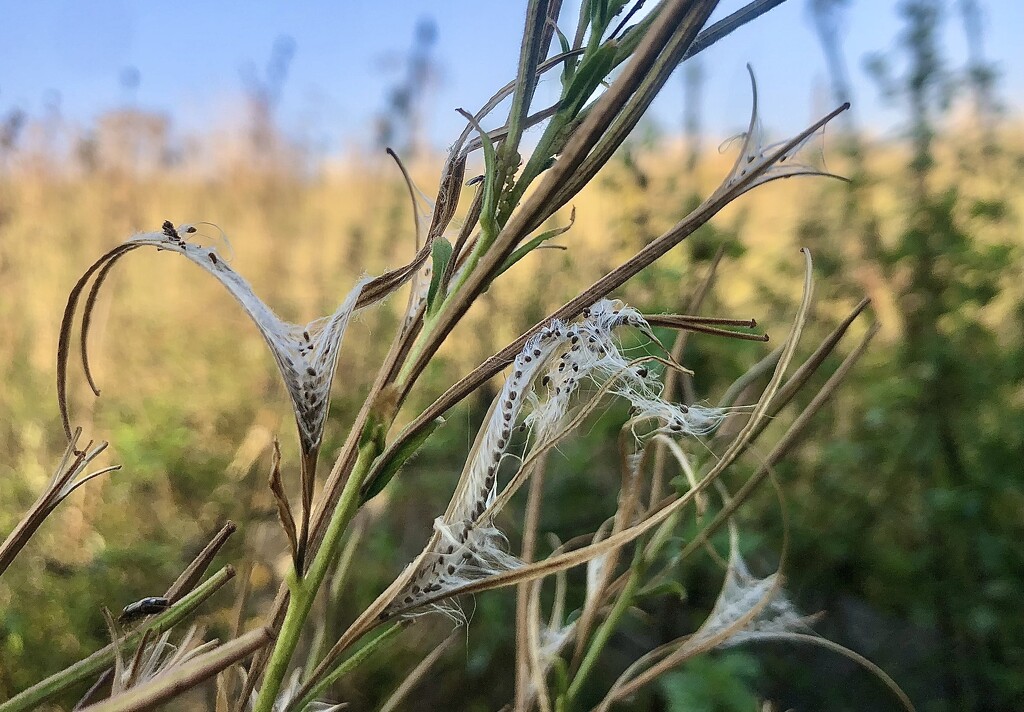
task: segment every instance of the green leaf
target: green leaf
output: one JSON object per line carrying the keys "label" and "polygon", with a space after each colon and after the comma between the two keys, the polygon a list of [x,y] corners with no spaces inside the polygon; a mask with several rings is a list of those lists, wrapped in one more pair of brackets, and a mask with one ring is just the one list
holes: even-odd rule
{"label": "green leaf", "polygon": [[617,46],[616,42],[609,42],[599,48],[589,57],[582,62],[564,95],[562,106],[559,112],[571,118],[577,116],[583,107],[614,67]]}
{"label": "green leaf", "polygon": [[590,0],[589,7],[590,23],[593,34],[592,41],[600,41],[600,38],[609,23],[611,18],[609,4],[608,0]]}
{"label": "green leaf", "polygon": [[381,492],[408,461],[416,454],[426,441],[443,422],[443,418],[438,417],[413,438],[403,444],[363,487],[362,502],[368,501]]}
{"label": "green leaf", "polygon": [[514,251],[505,261],[498,272],[499,275],[503,273],[529,253],[540,246],[544,243],[568,231],[573,226],[575,219],[575,209],[573,208],[571,212],[569,224],[565,226],[548,230],[531,239]]}
{"label": "green leaf", "polygon": [[491,243],[498,233],[498,226],[496,217],[499,194],[501,187],[498,183],[497,158],[494,145],[489,136],[474,117],[463,109],[458,109],[459,113],[463,115],[480,134],[485,165],[484,184],[479,222],[481,227],[481,246],[485,248]]}
{"label": "green leaf", "polygon": [[[561,78],[561,82],[563,89],[569,85],[575,73],[575,71],[578,61],[573,57],[567,57],[564,62]],[[571,52],[571,45],[568,39],[556,25],[555,32],[557,34],[560,44],[562,53],[565,54]]]}
{"label": "green leaf", "polygon": [[453,252],[453,248],[450,242],[442,236],[440,236],[434,240],[431,251],[432,257],[432,274],[427,299],[427,315],[432,314],[443,299],[443,295],[438,294],[441,278],[445,272]]}
{"label": "green leaf", "polygon": [[693,712],[697,710],[705,712],[745,712],[758,709],[758,701],[753,689],[759,670],[756,659],[746,654],[733,652],[711,657],[705,656],[689,661],[684,669],[667,673],[660,680],[660,687],[666,702],[666,708],[672,712]]}

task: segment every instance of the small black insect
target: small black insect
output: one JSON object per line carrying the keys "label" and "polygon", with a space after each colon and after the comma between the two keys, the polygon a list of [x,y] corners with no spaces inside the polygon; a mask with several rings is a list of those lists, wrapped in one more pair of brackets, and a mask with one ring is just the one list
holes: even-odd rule
{"label": "small black insect", "polygon": [[132,621],[145,616],[159,613],[167,609],[170,605],[169,599],[162,597],[147,597],[128,605],[123,610],[118,619],[119,622],[125,622]]}
{"label": "small black insect", "polygon": [[171,221],[165,220],[162,225],[163,234],[167,236],[173,240],[180,240],[180,237],[176,229]]}

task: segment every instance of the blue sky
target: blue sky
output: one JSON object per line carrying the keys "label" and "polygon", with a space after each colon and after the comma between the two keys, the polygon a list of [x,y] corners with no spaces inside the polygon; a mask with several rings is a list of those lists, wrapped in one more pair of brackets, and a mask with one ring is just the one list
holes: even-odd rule
{"label": "blue sky", "polygon": [[[462,126],[455,107],[476,108],[515,72],[523,3],[500,0],[490,2],[405,0],[398,2],[200,2],[196,0],[137,2],[110,0],[32,2],[0,0],[0,116],[17,107],[36,117],[58,96],[61,114],[72,122],[86,124],[103,111],[127,105],[167,113],[182,132],[227,125],[239,115],[246,66],[261,72],[278,37],[287,35],[295,41],[295,52],[279,105],[280,122],[287,131],[331,151],[369,143],[375,114],[384,106],[387,88],[398,79],[400,58],[411,44],[416,23],[427,16],[435,21],[439,32],[433,55],[438,71],[425,114],[431,143],[442,148]],[[805,0],[791,0],[703,54],[706,73],[704,121],[709,133],[726,136],[745,123],[750,101],[744,65],[750,61],[760,81],[764,121],[773,131],[794,131],[825,106],[827,79],[824,61]],[[892,48],[900,31],[895,1],[851,0],[844,45],[854,80],[855,106],[860,122],[881,128],[893,127],[894,114],[887,110],[863,68],[863,55]],[[1023,3],[1018,0],[979,0],[985,12],[985,54],[1000,70],[999,95],[1008,107],[1019,113],[1024,105]],[[679,126],[682,103],[681,80],[674,80],[651,112],[654,119],[668,131]],[[948,0],[944,46],[953,67],[962,65],[965,44],[955,0]],[[138,88],[126,91],[120,80],[127,68],[138,70]],[[557,79],[539,89],[542,102],[555,97]],[[723,0],[716,17],[733,10],[743,3]]]}

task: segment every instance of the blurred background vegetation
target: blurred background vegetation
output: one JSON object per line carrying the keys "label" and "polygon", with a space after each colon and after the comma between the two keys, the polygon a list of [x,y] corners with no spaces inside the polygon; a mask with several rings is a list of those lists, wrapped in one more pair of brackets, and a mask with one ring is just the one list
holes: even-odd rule
{"label": "blurred background vegetation", "polygon": [[[817,631],[873,659],[902,685],[921,710],[1010,710],[1024,707],[1024,299],[1022,118],[1000,109],[998,76],[985,60],[976,3],[901,2],[902,35],[894,48],[867,58],[880,90],[903,118],[900,133],[877,135],[851,118],[830,133],[818,159],[851,182],[799,179],[760,187],[623,290],[619,297],[648,311],[681,311],[719,246],[726,248],[723,276],[704,312],[754,318],[773,336],[784,334],[799,284],[797,246],[810,246],[818,269],[814,330],[823,334],[865,294],[884,329],[868,355],[778,475],[787,500],[786,584],[804,612],[825,611]],[[90,438],[111,441],[108,459],[124,469],[89,485],[60,507],[0,583],[0,700],[93,651],[108,636],[100,612],[162,591],[226,518],[241,526],[222,558],[237,565],[251,593],[244,611],[225,593],[203,621],[214,632],[228,630],[237,616],[254,626],[289,564],[266,482],[272,439],[280,433],[291,480],[298,479],[288,402],[259,336],[223,290],[180,261],[142,252],[113,274],[92,334],[93,361],[104,395],[95,400],[79,376],[72,376],[72,414]],[[172,222],[214,220],[235,246],[234,265],[281,315],[296,322],[330,311],[356,278],[406,261],[413,245],[408,200],[397,170],[375,156],[328,160],[295,143],[277,125],[274,108],[292,48],[282,43],[263,76],[248,83],[249,115],[219,153],[178,145],[167,117],[137,109],[115,109],[71,134],[58,116],[9,111],[0,121],[0,534],[5,535],[42,489],[65,445],[54,396],[54,360],[61,313],[70,287],[93,259],[134,232]],[[717,151],[716,127],[702,126],[700,64],[680,72],[688,99],[682,135],[647,127],[575,202],[576,225],[559,241],[569,249],[533,254],[481,300],[412,399],[410,413],[583,286],[683,216],[725,176],[733,157]],[[767,699],[778,709],[888,709],[895,704],[882,685],[846,660],[818,650],[776,645],[714,655],[665,678],[636,702],[636,710],[749,710]],[[400,478],[362,514],[355,581],[321,615],[326,638],[360,611],[420,548],[433,518],[442,511],[491,394],[486,390],[451,416]],[[511,696],[512,591],[483,594],[467,606],[473,618],[407,708],[495,710]],[[624,413],[607,412],[550,461],[545,529],[565,538],[594,530],[614,506],[614,434]],[[359,317],[347,336],[324,451],[337,450],[388,343],[404,300],[398,298]],[[432,35],[425,23],[380,117],[377,138],[405,155],[421,188],[430,193],[440,162],[416,129]],[[686,598],[658,603],[656,617],[621,629],[606,663],[610,675],[642,652],[691,628],[709,610],[723,574],[709,558],[680,575]],[[372,710],[451,629],[449,621],[426,622],[344,681],[335,696]],[[731,381],[772,347],[692,336],[684,363],[696,369],[696,399],[714,403]],[[778,503],[767,489],[741,515],[749,557],[765,573],[778,563],[784,535]],[[844,0],[810,2],[838,101],[849,94],[848,61],[841,44]],[[938,32],[950,22],[962,24],[970,50],[967,59],[946,57]]]}

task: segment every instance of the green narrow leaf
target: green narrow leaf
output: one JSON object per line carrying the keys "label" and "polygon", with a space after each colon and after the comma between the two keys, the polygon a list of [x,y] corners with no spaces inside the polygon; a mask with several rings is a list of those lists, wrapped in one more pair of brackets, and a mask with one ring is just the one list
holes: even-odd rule
{"label": "green narrow leaf", "polygon": [[566,232],[573,226],[575,219],[575,209],[573,208],[570,217],[570,221],[568,225],[546,231],[531,239],[513,252],[506,260],[503,264],[498,273],[500,275],[532,251],[544,243]]}
{"label": "green narrow leaf", "polygon": [[366,502],[381,492],[400,470],[416,453],[445,419],[438,417],[414,437],[403,444],[365,484],[361,501]]}
{"label": "green narrow leaf", "polygon": [[443,299],[444,295],[438,295],[441,278],[445,272],[453,252],[453,248],[450,242],[442,236],[440,236],[434,240],[432,247],[432,273],[427,300],[427,315],[432,314]]}
{"label": "green narrow leaf", "polygon": [[497,180],[497,159],[494,145],[489,136],[474,117],[463,109],[458,109],[459,113],[470,122],[480,135],[485,165],[485,171],[479,222],[481,227],[481,246],[485,248],[491,243],[498,233],[498,226],[496,217],[499,192],[501,188]]}
{"label": "green narrow leaf", "polygon": [[571,118],[576,116],[614,67],[617,50],[617,43],[611,41],[600,47],[589,57],[582,62],[565,93],[562,107],[559,112]]}
{"label": "green narrow leaf", "polygon": [[599,42],[611,19],[609,3],[608,0],[591,0],[589,6],[590,22],[593,34],[591,40],[593,42]]}
{"label": "green narrow leaf", "polygon": [[[561,78],[561,82],[563,89],[569,85],[575,72],[578,62],[576,58],[567,56],[564,62]],[[556,25],[554,29],[558,37],[562,53],[567,55],[571,50],[571,45],[568,39]]]}

